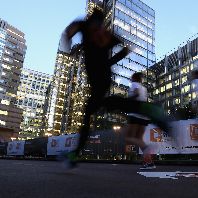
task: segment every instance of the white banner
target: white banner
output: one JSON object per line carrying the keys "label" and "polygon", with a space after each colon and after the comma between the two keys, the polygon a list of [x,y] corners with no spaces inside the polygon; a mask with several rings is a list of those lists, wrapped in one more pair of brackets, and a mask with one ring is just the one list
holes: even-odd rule
{"label": "white banner", "polygon": [[71,151],[75,149],[78,143],[79,134],[68,134],[70,135],[53,136],[48,138],[47,151],[47,155],[58,155],[62,152],[65,151],[63,152],[67,151],[67,152]]}
{"label": "white banner", "polygon": [[24,155],[24,149],[25,141],[11,141],[13,142],[8,142],[7,151],[7,155]]}
{"label": "white banner", "polygon": [[[147,126],[144,136],[144,141],[148,144],[152,144],[156,148],[154,153],[157,154],[183,154],[198,153],[198,121],[197,119],[193,119],[191,120],[184,120],[171,122],[172,129],[174,138],[168,136],[166,132],[163,132],[160,128],[156,126],[151,124]],[[141,151],[138,153],[142,153]]]}

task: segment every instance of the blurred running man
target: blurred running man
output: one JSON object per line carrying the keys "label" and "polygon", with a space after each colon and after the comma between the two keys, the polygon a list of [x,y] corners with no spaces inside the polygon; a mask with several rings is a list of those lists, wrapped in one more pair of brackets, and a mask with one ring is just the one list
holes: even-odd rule
{"label": "blurred running man", "polygon": [[66,49],[64,50],[69,53],[71,46],[71,40],[74,35],[79,32],[82,34],[82,43],[84,54],[85,60],[85,64],[87,75],[90,86],[90,97],[85,108],[85,115],[83,121],[83,126],[80,131],[80,135],[79,142],[78,146],[76,150],[65,154],[65,161],[68,161],[71,166],[75,165],[77,157],[84,146],[87,140],[89,134],[90,124],[90,117],[99,110],[102,105],[107,111],[111,111],[118,110],[122,112],[140,112],[144,115],[147,115],[158,124],[159,127],[166,128],[166,124],[162,116],[163,110],[154,105],[148,103],[144,103],[116,96],[112,96],[105,98],[106,95],[110,89],[111,83],[111,66],[115,64],[126,56],[129,52],[128,48],[124,47],[116,54],[110,58],[109,53],[111,49],[115,46],[119,44],[124,46],[124,43],[118,38],[113,35],[108,31],[107,31],[103,25],[104,19],[103,12],[95,9],[92,15],[85,20],[79,20],[72,23],[67,27],[62,35],[62,44],[59,49],[62,47]]}
{"label": "blurred running man", "polygon": [[[125,135],[125,140],[128,145],[135,145],[139,146],[143,153],[144,161],[144,165],[139,169],[152,169],[156,168],[152,160],[151,152],[151,146],[149,146],[144,142],[143,138],[145,130],[145,128],[149,123],[149,118],[146,117],[139,114],[131,113],[129,114],[128,115],[128,122],[127,126],[123,128],[123,131]],[[134,100],[141,101],[147,101],[147,90],[142,84],[142,80],[143,74],[139,72],[132,74],[131,79],[132,82],[127,96]]]}
{"label": "blurred running man", "polygon": [[78,155],[80,151],[84,146],[88,137],[89,133],[90,125],[90,118],[92,114],[96,113],[101,106],[104,101],[105,96],[110,89],[111,83],[111,66],[119,61],[127,55],[129,51],[127,47],[123,47],[123,49],[111,58],[109,58],[109,52],[115,45],[119,44],[124,45],[119,39],[106,30],[103,25],[104,19],[103,13],[99,10],[95,9],[93,13],[87,20],[83,20],[75,21],[68,26],[62,36],[61,47],[65,48],[67,52],[69,52],[71,43],[71,39],[76,33],[81,32],[83,41],[82,44],[83,48],[85,57],[85,64],[89,85],[90,83],[90,97],[88,100],[85,110],[85,114],[83,122],[83,126],[80,131],[80,135],[79,144],[76,151],[68,153],[65,157],[71,162],[75,165],[75,160]]}

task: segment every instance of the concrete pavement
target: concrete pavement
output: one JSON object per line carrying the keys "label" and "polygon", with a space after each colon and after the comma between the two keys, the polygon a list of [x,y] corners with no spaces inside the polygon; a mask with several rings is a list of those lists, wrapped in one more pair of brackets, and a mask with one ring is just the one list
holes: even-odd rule
{"label": "concrete pavement", "polygon": [[[161,179],[158,177],[147,177],[136,172],[141,172],[138,165],[116,164],[80,163],[78,168],[71,171],[66,171],[60,163],[55,161],[44,161],[22,160],[0,160],[0,198],[78,198],[144,198],[155,198],[165,198],[175,197],[186,198],[197,197],[198,193],[198,178],[196,178],[192,175],[185,177],[181,175],[175,179]],[[171,172],[173,173],[176,171],[193,172],[197,171],[197,166],[160,166],[153,171],[145,171],[154,173],[161,172],[165,175]]]}

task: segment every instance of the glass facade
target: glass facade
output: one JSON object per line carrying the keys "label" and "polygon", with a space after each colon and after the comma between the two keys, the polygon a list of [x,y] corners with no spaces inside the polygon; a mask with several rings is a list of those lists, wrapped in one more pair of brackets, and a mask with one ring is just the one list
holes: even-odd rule
{"label": "glass facade", "polygon": [[78,45],[73,47],[72,55],[70,55],[60,51],[58,51],[56,61],[53,79],[51,85],[49,97],[49,103],[47,113],[46,132],[56,135],[61,134],[67,132],[67,133],[74,132],[78,131],[80,126],[82,125],[82,121],[84,113],[84,106],[89,95],[89,87],[86,76],[83,62],[83,55]]}
{"label": "glass facade", "polygon": [[[134,1],[108,0],[87,0],[87,13],[91,14],[94,8],[101,9],[105,12],[105,24],[108,30],[109,30],[124,41],[124,45],[128,46],[132,53],[112,67],[113,76],[112,74],[113,85],[110,90],[110,94],[118,94],[123,96],[127,96],[128,89],[130,85],[130,76],[136,71],[147,71],[147,69],[155,60],[155,46],[154,48],[155,36],[154,30],[155,28],[155,12],[145,4],[138,0]],[[82,124],[82,120],[84,113],[84,107],[89,96],[89,86],[86,81],[86,73],[84,69],[83,53],[76,50],[74,52],[76,58],[73,58],[69,55],[58,51],[56,62],[53,81],[52,82],[51,92],[49,97],[48,120],[48,128],[47,130],[53,134],[58,134],[66,132],[76,132]],[[104,112],[98,112],[93,118],[91,124],[92,129],[107,129],[112,128],[112,124],[126,123],[125,115],[108,114],[104,114]],[[123,47],[118,45],[110,52],[111,57]]]}
{"label": "glass facade", "polygon": [[22,115],[22,110],[15,105],[18,86],[19,86],[20,80],[21,69],[22,69],[26,51],[26,44],[25,37],[24,33],[9,24],[5,20],[0,19],[0,107],[3,111],[0,112],[0,137],[2,131],[8,132],[5,134],[10,134],[10,136],[16,137],[20,130],[20,126]]}
{"label": "glass facade", "polygon": [[21,74],[20,83],[17,94],[17,100],[16,105],[21,108],[23,109],[23,120],[20,126],[21,130],[19,138],[24,139],[29,139],[44,135],[42,133],[42,128],[43,122],[42,118],[43,114],[43,106],[45,102],[45,95],[48,87],[51,81],[52,77],[48,74],[43,73],[25,68],[24,67]]}
{"label": "glass facade", "polygon": [[190,104],[198,102],[197,94],[194,90],[194,86],[191,82],[189,77],[193,69],[198,68],[198,38],[196,38],[191,41],[188,41],[188,43],[182,47],[179,47],[178,50],[173,53],[168,55],[162,60],[158,62],[150,68],[150,75],[155,77],[151,82],[153,85],[153,89],[150,90],[150,94],[152,95],[153,100],[162,104],[166,110],[167,113],[170,113],[175,108]]}
{"label": "glass facade", "polygon": [[102,10],[103,8],[102,9],[103,1],[104,0],[87,0],[86,6],[87,5],[86,11],[88,15],[92,14],[93,10],[93,9],[98,8],[96,9]]}
{"label": "glass facade", "polygon": [[[153,9],[152,9],[142,2],[138,0],[116,0],[113,2],[112,0],[112,17],[113,23],[111,27],[114,34],[120,37],[124,40],[125,45],[128,46],[131,51],[131,53],[125,58],[112,67],[114,81],[119,85],[123,85],[129,88],[130,84],[129,78],[132,74],[137,71],[144,71],[150,66],[154,64],[155,60],[155,13]],[[117,46],[112,50],[112,55],[118,52],[121,46]]]}
{"label": "glass facade", "polygon": [[[110,0],[106,1],[103,1],[103,9],[106,15],[105,22],[107,29],[117,36],[123,41],[125,46],[126,46],[130,49],[130,53],[124,58],[116,64],[112,66],[112,78],[113,82],[110,90],[110,94],[114,94],[124,96],[122,97],[127,97],[128,93],[128,89],[130,85],[130,78],[133,73],[139,71],[143,72],[145,76],[143,83],[148,89],[150,85],[147,79],[148,75],[147,71],[149,67],[155,63],[155,13],[153,9],[152,9],[141,1],[137,0]],[[96,113],[95,120],[95,129],[102,129],[111,128],[116,125],[122,125],[126,123],[126,114],[107,114],[103,116],[104,112]],[[118,45],[113,48],[111,52],[111,56],[115,55],[115,54],[121,50],[123,46]]]}

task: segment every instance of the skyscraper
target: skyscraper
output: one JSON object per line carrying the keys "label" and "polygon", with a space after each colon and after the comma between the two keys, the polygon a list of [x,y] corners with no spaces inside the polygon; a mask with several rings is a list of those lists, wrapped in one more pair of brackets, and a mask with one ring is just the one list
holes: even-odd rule
{"label": "skyscraper", "polygon": [[103,0],[87,0],[87,4],[85,5],[87,5],[86,10],[88,15],[92,14],[93,10],[96,8],[100,10],[103,10]]}
{"label": "skyscraper", "polygon": [[[103,10],[105,15],[105,24],[108,30],[124,41],[124,44],[128,46],[131,50],[131,52],[128,56],[112,67],[113,76],[112,77],[113,85],[109,94],[118,94],[123,96],[127,96],[127,92],[130,85],[130,76],[136,71],[147,71],[147,68],[155,62],[155,49],[154,45],[155,37],[155,11],[142,2],[138,0],[87,0],[87,12],[89,16],[92,13],[94,8]],[[50,128],[54,131],[53,132],[57,131],[58,134],[70,131],[77,131],[82,124],[82,118],[84,114],[84,105],[89,94],[88,89],[89,86],[86,81],[86,74],[83,68],[83,53],[74,50],[75,58],[71,58],[69,54],[58,52],[57,57],[54,75],[53,86],[51,87],[56,87],[51,95],[51,102],[54,97],[54,103],[51,105],[56,104],[52,109],[56,111],[50,119],[54,126]],[[115,114],[105,114],[102,112],[96,114],[93,118],[92,123],[93,129],[97,129],[112,128],[112,125],[118,123],[122,123],[126,121],[124,116]],[[119,51],[122,46],[118,45],[110,52],[110,56],[112,56]],[[61,80],[62,76],[64,77],[63,84],[61,85]],[[73,71],[69,71],[72,69],[73,67]]]}
{"label": "skyscraper", "polygon": [[195,68],[198,69],[198,40],[197,36],[192,38],[188,40],[186,44],[182,46],[181,45],[173,52],[168,54],[161,60],[155,64],[150,68],[150,72],[153,78],[153,89],[150,91],[153,96],[154,101],[158,102],[163,105],[163,106],[168,114],[174,111],[179,107],[183,107],[192,103],[198,103],[197,92],[196,94],[195,88],[193,84],[190,79],[191,73]]}
{"label": "skyscraper", "polygon": [[30,69],[24,68],[21,74],[20,83],[17,94],[17,100],[16,104],[19,108],[23,109],[23,121],[21,122],[20,129],[21,129],[19,137],[23,139],[34,138],[38,136],[42,136],[42,125],[43,107],[45,100],[45,95],[48,87],[52,79],[52,76],[48,74],[36,71]]}
{"label": "skyscraper", "polygon": [[47,98],[48,104],[46,115],[46,133],[56,135],[72,131],[76,131],[82,124],[83,110],[85,102],[87,97],[88,91],[88,86],[84,69],[83,59],[83,55],[80,47],[77,45],[72,48],[71,54],[68,54],[59,50],[58,49],[56,60],[53,78],[50,88],[49,97]]}
{"label": "skyscraper", "polygon": [[[108,28],[116,35],[121,38],[124,42],[131,50],[130,54],[116,65],[112,66],[113,78],[114,81],[117,86],[122,85],[128,87],[130,84],[129,77],[136,71],[144,71],[150,66],[154,64],[155,58],[155,14],[154,10],[139,0],[111,0],[107,1],[104,1],[104,8],[106,15],[106,22]],[[121,46],[117,45],[112,51],[112,56],[119,50]],[[116,92],[116,89],[113,91]]]}
{"label": "skyscraper", "polygon": [[22,118],[22,110],[18,108],[15,104],[17,91],[20,81],[20,76],[23,65],[24,60],[26,51],[26,44],[25,37],[24,33],[9,24],[5,20],[0,19],[0,138],[3,140],[8,140],[12,137],[17,137],[20,130],[20,125]]}
{"label": "skyscraper", "polygon": [[[155,60],[155,11],[143,2],[139,0],[103,0],[103,10],[105,14],[105,24],[107,28],[114,34],[122,40],[123,40],[125,45],[129,47],[130,51],[129,55],[120,61],[116,64],[112,66],[112,74],[113,85],[111,89],[109,94],[116,94],[124,96],[127,96],[128,89],[130,85],[130,77],[134,72],[141,71],[145,73],[144,83],[146,87],[149,87],[149,83],[147,80],[147,70],[150,66],[154,64]],[[101,128],[108,127],[112,125],[126,122],[125,116],[113,114],[108,114],[105,116],[97,115],[95,121],[96,128]],[[122,46],[118,45],[110,52],[112,56],[120,50]],[[102,126],[101,123],[105,123]]]}

